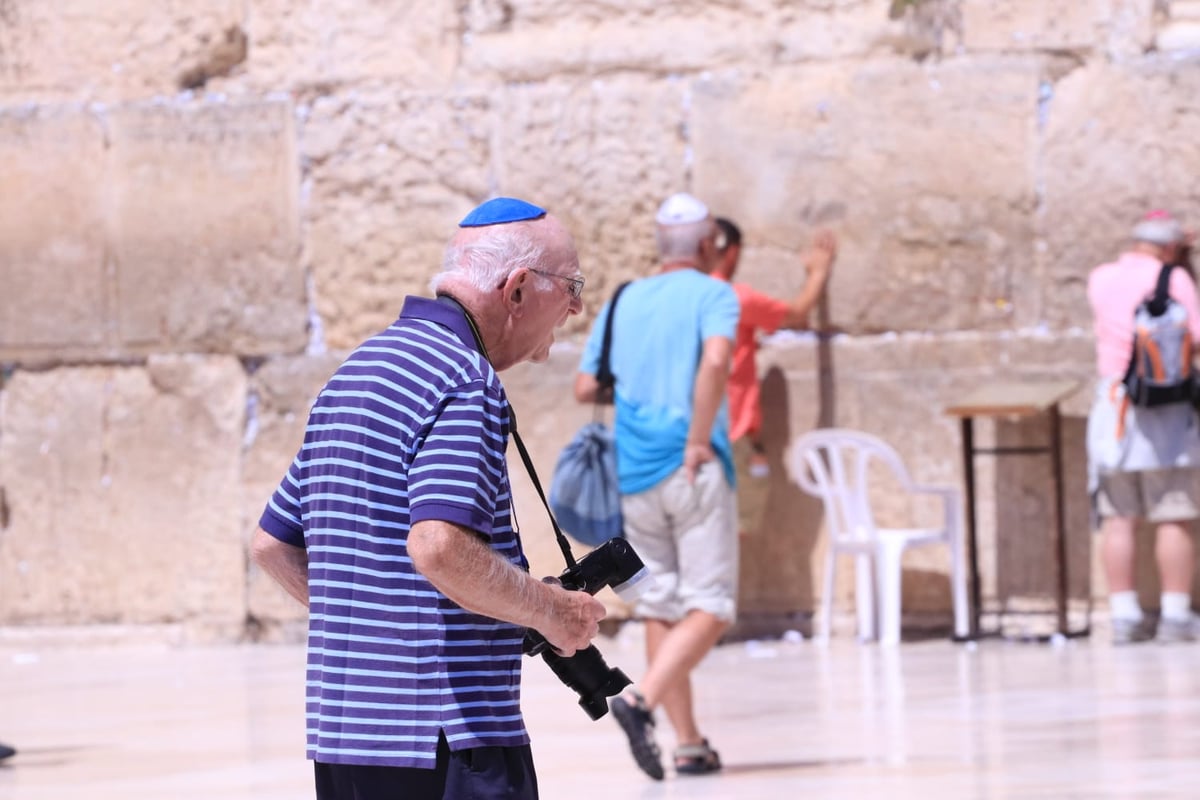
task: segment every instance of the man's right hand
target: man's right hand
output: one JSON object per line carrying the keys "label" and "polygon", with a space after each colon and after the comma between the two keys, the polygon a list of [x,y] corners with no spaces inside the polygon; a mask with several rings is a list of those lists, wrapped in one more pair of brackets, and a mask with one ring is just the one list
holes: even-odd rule
{"label": "man's right hand", "polygon": [[689,484],[694,483],[700,467],[704,464],[714,460],[715,454],[710,444],[706,442],[689,442],[685,445],[684,462],[685,473]]}
{"label": "man's right hand", "polygon": [[547,583],[548,588],[552,593],[552,601],[547,610],[547,622],[536,628],[560,656],[569,657],[588,646],[599,631],[599,622],[608,614],[605,606],[593,596],[581,591],[572,591]]}
{"label": "man's right hand", "polygon": [[828,230],[820,230],[815,234],[813,243],[804,256],[803,262],[807,273],[810,277],[821,278],[827,278],[837,255],[837,240],[834,234]]}

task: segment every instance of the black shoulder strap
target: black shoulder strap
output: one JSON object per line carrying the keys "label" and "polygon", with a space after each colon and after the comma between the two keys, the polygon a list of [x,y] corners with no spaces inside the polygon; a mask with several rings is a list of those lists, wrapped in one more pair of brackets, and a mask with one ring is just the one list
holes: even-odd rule
{"label": "black shoulder strap", "polygon": [[599,386],[598,396],[610,400],[615,384],[615,377],[611,369],[611,350],[615,313],[618,301],[620,296],[630,282],[626,281],[620,284],[615,291],[610,303],[603,333],[600,357],[596,376]]}
{"label": "black shoulder strap", "polygon": [[1150,313],[1154,316],[1159,316],[1165,312],[1169,297],[1169,286],[1171,271],[1174,265],[1169,263],[1163,265],[1161,269],[1158,277],[1154,294],[1148,305]]}

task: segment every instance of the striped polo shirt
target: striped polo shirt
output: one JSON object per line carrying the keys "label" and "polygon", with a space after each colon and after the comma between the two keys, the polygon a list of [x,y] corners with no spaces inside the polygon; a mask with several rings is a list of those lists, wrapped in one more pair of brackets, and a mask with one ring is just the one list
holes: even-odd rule
{"label": "striped polo shirt", "polygon": [[504,390],[489,362],[478,352],[465,319],[455,308],[427,298],[408,297],[396,323],[362,344],[338,369],[314,403],[300,451],[259,521],[266,533],[307,550],[310,606],[307,673],[307,757],[323,763],[434,768],[439,732],[444,731],[452,751],[479,746],[518,746],[529,742],[519,707],[523,628],[466,611],[435,589],[413,566],[405,546],[410,525],[422,520],[444,520],[476,531],[510,562],[528,568],[511,515],[511,496],[505,457],[510,417]]}

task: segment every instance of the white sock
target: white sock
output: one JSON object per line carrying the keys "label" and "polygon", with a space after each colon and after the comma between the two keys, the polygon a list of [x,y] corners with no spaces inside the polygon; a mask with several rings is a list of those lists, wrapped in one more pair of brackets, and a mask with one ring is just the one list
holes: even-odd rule
{"label": "white sock", "polygon": [[1189,593],[1175,592],[1163,592],[1161,596],[1161,614],[1162,618],[1177,620],[1185,620],[1190,618],[1191,612],[1191,599]]}
{"label": "white sock", "polygon": [[1143,613],[1140,607],[1136,591],[1122,591],[1111,593],[1109,599],[1111,618],[1133,621],[1139,621],[1143,619]]}

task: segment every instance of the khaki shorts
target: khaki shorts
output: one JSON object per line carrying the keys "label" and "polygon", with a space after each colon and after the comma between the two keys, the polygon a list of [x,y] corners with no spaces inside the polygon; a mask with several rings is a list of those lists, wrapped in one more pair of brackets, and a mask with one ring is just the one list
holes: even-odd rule
{"label": "khaki shorts", "polygon": [[738,544],[736,526],[736,497],[718,460],[701,466],[694,484],[689,484],[682,468],[648,491],[622,497],[625,536],[644,562],[650,574],[650,585],[635,602],[634,610],[637,617],[676,622],[693,610],[705,611],[725,621],[732,621],[736,614],[738,567]]}
{"label": "khaki shorts", "polygon": [[752,476],[749,472],[749,463],[754,451],[750,440],[748,436],[733,442],[733,454],[737,478],[737,488],[738,530],[741,535],[751,535],[757,532],[762,522],[771,483],[770,476]]}
{"label": "khaki shorts", "polygon": [[1192,468],[1173,468],[1169,469],[1100,474],[1096,508],[1101,517],[1115,517],[1138,518],[1153,522],[1189,521],[1200,517],[1200,471]]}

